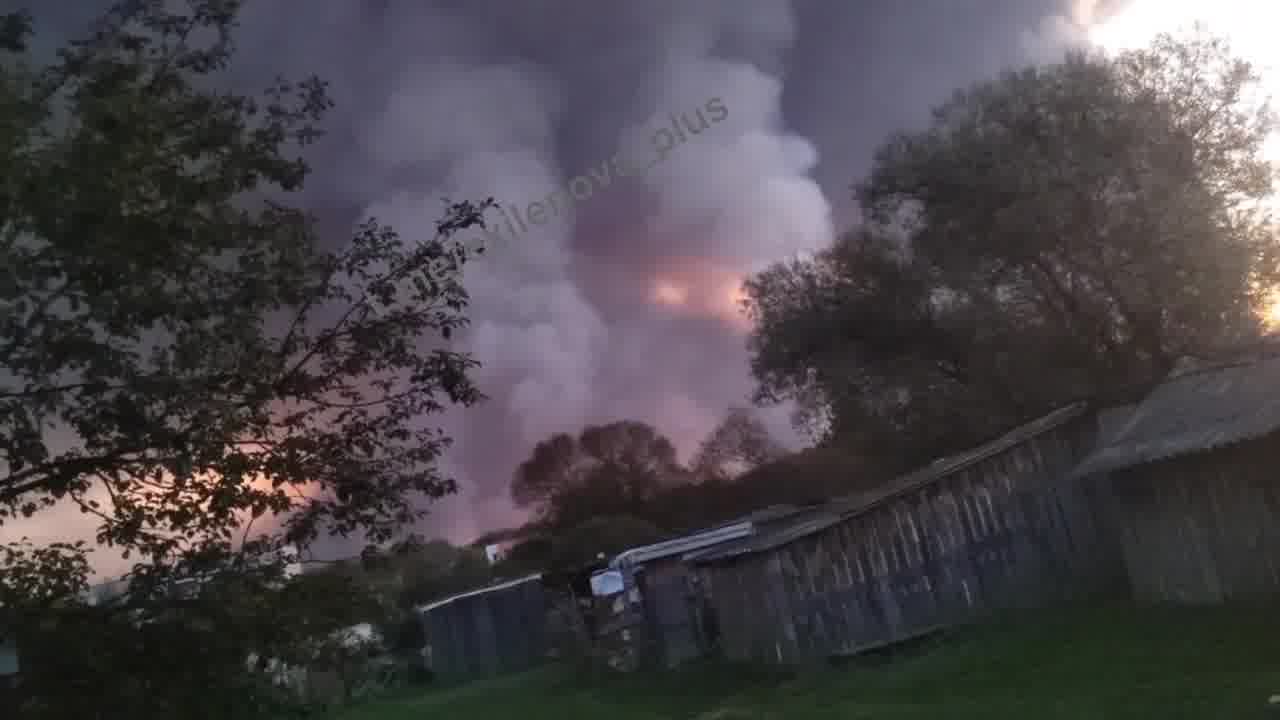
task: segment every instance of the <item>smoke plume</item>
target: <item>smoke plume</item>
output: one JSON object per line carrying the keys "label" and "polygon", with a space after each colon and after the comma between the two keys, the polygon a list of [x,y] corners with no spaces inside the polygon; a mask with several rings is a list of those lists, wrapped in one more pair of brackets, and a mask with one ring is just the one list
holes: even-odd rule
{"label": "smoke plume", "polygon": [[[834,233],[857,218],[847,188],[865,170],[874,148],[889,132],[925,122],[928,108],[959,86],[1060,47],[1054,17],[1074,17],[1064,0],[993,0],[981,3],[820,0],[647,0],[637,3],[594,0],[304,0],[259,0],[246,3],[233,82],[246,90],[260,88],[276,75],[318,74],[329,81],[337,105],[328,136],[311,158],[316,173],[305,198],[339,239],[363,216],[373,215],[412,236],[430,232],[447,199],[493,199],[520,212],[585,178],[592,179],[589,196],[557,204],[553,218],[517,233],[503,233],[467,272],[473,326],[461,341],[483,366],[477,377],[489,400],[480,407],[445,419],[457,442],[446,461],[464,491],[436,508],[426,532],[461,539],[521,519],[505,497],[511,472],[535,442],[553,432],[578,430],[583,424],[627,418],[652,422],[686,454],[751,387],[737,302],[741,278],[766,264],[829,243]],[[89,3],[74,10],[35,8],[43,27],[73,33],[97,10]],[[786,443],[796,445],[782,407],[765,418]],[[667,130],[684,136],[646,171]]]}

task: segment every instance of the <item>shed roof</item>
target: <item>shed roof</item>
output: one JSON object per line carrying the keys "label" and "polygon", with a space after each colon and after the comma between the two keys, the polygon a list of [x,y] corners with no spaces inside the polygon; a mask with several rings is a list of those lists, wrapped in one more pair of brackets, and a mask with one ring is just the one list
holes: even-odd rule
{"label": "shed roof", "polygon": [[765,527],[752,536],[685,557],[692,562],[707,563],[770,550],[824,530],[844,520],[868,511],[897,497],[916,491],[1060,426],[1084,414],[1089,404],[1080,402],[1056,410],[1012,430],[989,442],[966,451],[942,458],[873,490],[839,498],[811,510]]}
{"label": "shed roof", "polygon": [[1214,363],[1184,363],[1148,395],[1102,447],[1084,460],[1072,473],[1076,477],[1107,472],[1214,449],[1267,435],[1280,429],[1280,348],[1273,341],[1234,361]]}
{"label": "shed roof", "polygon": [[542,579],[542,574],[538,573],[512,580],[455,594],[428,604],[418,606],[415,610],[421,614],[449,604],[461,599],[485,594],[514,587]]}
{"label": "shed roof", "polygon": [[991,441],[970,449],[935,461],[864,495],[868,505],[874,505],[906,492],[912,491],[942,479],[982,461],[1006,451],[1081,416],[1089,408],[1086,402],[1078,402],[1058,409],[1013,429]]}
{"label": "shed roof", "polygon": [[795,539],[815,533],[839,522],[842,516],[834,502],[803,510],[789,517],[779,518],[770,523],[758,527],[755,534],[730,542],[686,554],[683,559],[688,562],[700,563],[726,559],[764,551],[790,542]]}
{"label": "shed roof", "polygon": [[747,519],[738,522],[652,544],[629,549],[617,555],[609,564],[609,568],[616,569],[635,566],[661,559],[685,554],[693,551],[750,536],[754,531],[753,523]]}
{"label": "shed roof", "polygon": [[619,554],[608,565],[613,569],[639,565],[661,559],[676,556],[688,557],[702,550],[751,536],[762,526],[776,520],[794,515],[803,510],[791,505],[780,504],[765,507],[740,518],[692,533],[656,543],[629,549]]}

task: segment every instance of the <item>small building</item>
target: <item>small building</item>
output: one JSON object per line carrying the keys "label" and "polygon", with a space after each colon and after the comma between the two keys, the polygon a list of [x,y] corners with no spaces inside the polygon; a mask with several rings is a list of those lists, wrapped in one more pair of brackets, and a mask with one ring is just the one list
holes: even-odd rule
{"label": "small building", "polygon": [[609,570],[621,576],[617,613],[620,619],[603,630],[604,635],[620,634],[623,640],[615,644],[628,644],[634,647],[639,663],[654,667],[674,667],[705,654],[709,648],[704,612],[700,600],[703,596],[696,586],[698,579],[684,559],[687,555],[750,537],[771,521],[798,512],[797,508],[790,506],[772,506],[733,521],[679,537],[627,550],[614,557],[609,564]]}
{"label": "small building", "polygon": [[483,588],[454,595],[416,609],[422,621],[427,641],[427,665],[439,678],[459,680],[503,674],[532,668],[548,658],[547,624],[549,601],[540,573]]}
{"label": "small building", "polygon": [[1112,497],[1110,504],[1133,594],[1139,602],[1209,603],[1280,594],[1280,386],[1280,347],[1273,340],[1221,362],[1183,361],[1168,379],[1150,392],[1113,437],[1075,469],[1076,477],[1107,476]]}
{"label": "small building", "polygon": [[1067,475],[1094,447],[1106,414],[1081,403],[1057,410],[972,450],[936,461],[871,492],[843,498],[775,521],[758,533],[687,558],[698,570],[717,617],[722,654],[731,659],[795,663],[856,652],[869,646],[893,642],[998,608],[1038,605],[1069,596],[1115,588],[1122,580],[1122,569],[1095,514],[1094,489],[1082,482],[1066,482]]}

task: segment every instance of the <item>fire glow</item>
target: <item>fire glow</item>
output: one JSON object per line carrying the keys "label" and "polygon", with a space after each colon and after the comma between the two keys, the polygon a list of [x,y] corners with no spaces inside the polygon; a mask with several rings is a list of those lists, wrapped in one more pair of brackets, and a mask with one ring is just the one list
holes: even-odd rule
{"label": "fire glow", "polygon": [[747,298],[741,273],[728,268],[709,266],[704,263],[687,261],[663,272],[651,280],[650,299],[652,303],[686,316],[716,319],[739,331],[748,330],[749,322],[743,308],[743,301]]}

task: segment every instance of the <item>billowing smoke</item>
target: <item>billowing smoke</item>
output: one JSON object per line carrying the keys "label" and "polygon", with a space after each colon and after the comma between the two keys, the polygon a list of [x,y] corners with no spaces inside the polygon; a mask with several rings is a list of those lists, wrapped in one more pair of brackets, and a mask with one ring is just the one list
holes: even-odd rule
{"label": "billowing smoke", "polygon": [[[355,132],[362,155],[357,162],[366,212],[408,231],[429,227],[440,211],[440,198],[494,198],[503,209],[489,216],[494,229],[485,258],[467,270],[474,325],[463,341],[483,367],[477,376],[490,399],[483,407],[451,419],[457,442],[454,458],[467,498],[445,504],[444,523],[459,534],[515,518],[504,491],[512,469],[534,443],[551,433],[624,417],[653,421],[688,452],[729,406],[743,401],[750,388],[745,368],[736,292],[744,274],[794,250],[819,247],[831,238],[830,212],[819,186],[806,176],[817,160],[813,145],[786,132],[781,109],[783,55],[793,40],[794,20],[787,0],[748,3],[654,3],[636,55],[620,58],[603,88],[565,80],[564,60],[553,53],[505,53],[518,39],[504,34],[518,18],[501,18],[482,1],[458,15],[441,3],[406,14],[408,5],[387,4],[379,15],[386,28],[423,27],[423,35],[392,51],[384,44],[381,54],[398,60]],[[602,42],[634,33],[634,16],[571,1],[559,4],[559,17],[586,17]],[[664,283],[680,293],[680,303],[664,303],[653,292]],[[530,203],[543,203],[543,222],[535,226],[528,216]],[[582,278],[612,276],[603,292]],[[586,139],[565,134],[573,126],[587,126]],[[503,6],[518,17],[528,11]]]}
{"label": "billowing smoke", "polygon": [[[372,214],[410,235],[430,232],[445,199],[495,198],[508,213],[490,216],[499,234],[481,261],[467,269],[474,325],[462,341],[484,366],[478,377],[490,401],[447,422],[458,442],[445,464],[461,481],[464,496],[441,503],[428,530],[463,539],[482,529],[519,520],[505,495],[511,472],[533,443],[552,432],[577,430],[584,423],[631,418],[653,422],[687,454],[730,405],[742,403],[751,389],[736,302],[742,276],[770,262],[825,244],[851,217],[848,189],[887,132],[926,120],[928,107],[952,90],[1049,44],[1035,35],[1047,18],[1069,11],[1067,0],[993,0],[973,6],[946,0],[903,3],[887,0],[646,0],[634,3],[593,0],[249,0],[244,14],[236,83],[259,88],[275,74],[319,74],[330,81],[337,104],[329,136],[312,159],[317,172],[307,196],[337,239],[362,216]],[[786,408],[766,418],[788,443]],[[512,210],[521,213],[525,230],[504,231]],[[528,205],[544,202],[544,222],[533,224]]]}
{"label": "billowing smoke", "polygon": [[1051,61],[1060,57],[1064,50],[1085,47],[1089,42],[1088,32],[1091,27],[1105,21],[1115,13],[1124,8],[1129,0],[1067,0],[1059,12],[1047,15],[1038,25],[1024,33],[1023,46],[1030,60]]}
{"label": "billowing smoke", "polygon": [[[597,312],[577,288],[571,276],[570,238],[574,226],[571,208],[564,207],[557,221],[522,235],[488,241],[486,257],[466,270],[474,325],[463,341],[481,365],[477,380],[490,398],[477,417],[452,417],[464,489],[473,495],[501,484],[495,477],[478,477],[472,469],[478,460],[500,479],[503,462],[513,467],[517,453],[550,429],[577,428],[589,418],[592,386],[599,354],[609,337]],[[441,209],[440,198],[497,199],[504,208],[525,208],[565,182],[554,153],[558,87],[536,69],[518,64],[461,63],[451,58],[407,66],[394,83],[389,102],[367,127],[365,142],[384,169],[395,171],[437,167],[441,173],[397,184],[393,194],[368,206],[368,212],[400,228],[429,228]],[[449,113],[454,119],[439,133],[426,133],[412,120],[424,110]],[[454,521],[473,521],[473,512],[453,514]],[[487,221],[495,227],[502,221],[492,212]]]}

